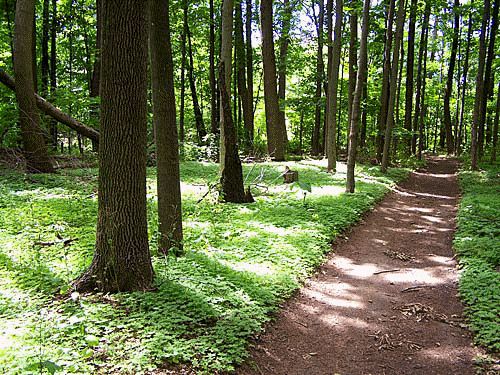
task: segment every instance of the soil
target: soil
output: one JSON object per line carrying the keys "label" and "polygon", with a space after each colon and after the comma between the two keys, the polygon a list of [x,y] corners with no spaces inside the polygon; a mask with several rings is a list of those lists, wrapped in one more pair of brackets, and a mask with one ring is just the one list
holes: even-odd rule
{"label": "soil", "polygon": [[249,361],[235,372],[246,375],[281,374],[291,375],[334,374],[475,374],[474,359],[480,350],[472,345],[473,339],[463,320],[463,307],[459,299],[457,287],[460,274],[452,248],[458,199],[460,194],[456,175],[458,161],[446,158],[430,157],[426,167],[411,173],[409,177],[384,198],[351,232],[333,245],[332,254],[314,277],[306,281],[302,289],[285,304],[275,319],[260,336],[253,340]]}

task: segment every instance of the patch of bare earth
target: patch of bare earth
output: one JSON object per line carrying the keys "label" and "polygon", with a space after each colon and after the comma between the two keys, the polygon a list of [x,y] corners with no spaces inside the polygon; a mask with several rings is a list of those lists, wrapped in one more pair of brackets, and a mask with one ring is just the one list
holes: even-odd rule
{"label": "patch of bare earth", "polygon": [[425,169],[414,172],[393,191],[348,234],[346,239],[336,243],[331,256],[315,277],[309,279],[295,297],[289,300],[263,334],[252,342],[251,356],[245,365],[238,370],[237,374],[285,374],[289,375],[330,374],[475,374],[474,360],[478,351],[472,346],[472,335],[466,328],[462,316],[463,307],[457,295],[459,273],[452,249],[452,244],[459,191],[456,175],[458,161],[433,156]]}

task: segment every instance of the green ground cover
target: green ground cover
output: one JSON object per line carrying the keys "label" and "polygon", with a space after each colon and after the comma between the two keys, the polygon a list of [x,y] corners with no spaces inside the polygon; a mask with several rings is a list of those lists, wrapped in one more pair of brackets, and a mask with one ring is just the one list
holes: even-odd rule
{"label": "green ground cover", "polygon": [[[394,181],[403,178],[407,170],[391,169],[388,175],[381,175],[378,167],[359,166],[357,170],[357,194],[344,194],[345,170],[334,175],[328,174],[321,161],[305,161],[286,164],[299,172],[301,185],[282,185],[283,163],[244,164],[245,185],[251,184],[256,203],[249,204],[220,204],[212,192],[199,201],[217,180],[218,166],[212,163],[186,162],[181,164],[185,257],[163,257],[155,252],[157,237],[155,171],[150,168],[148,176],[148,195],[150,242],[156,276],[154,292],[110,295],[74,295],[66,299],[53,298],[90,264],[94,248],[97,205],[97,171],[93,169],[64,170],[55,175],[25,175],[18,171],[0,171],[0,374],[74,373],[78,374],[101,373],[141,374],[166,364],[188,363],[201,373],[215,374],[229,370],[246,357],[246,344],[249,336],[257,334],[279,306],[324,259],[332,239],[353,224],[383,196]],[[74,240],[65,246],[59,238]]]}
{"label": "green ground cover", "polygon": [[460,282],[460,294],[466,306],[466,315],[469,321],[470,328],[475,334],[476,342],[495,352],[500,351],[500,165],[490,165],[482,164],[479,172],[464,171],[460,172],[460,182],[463,193],[457,217],[458,229],[455,236],[454,245],[460,260],[463,271]]}

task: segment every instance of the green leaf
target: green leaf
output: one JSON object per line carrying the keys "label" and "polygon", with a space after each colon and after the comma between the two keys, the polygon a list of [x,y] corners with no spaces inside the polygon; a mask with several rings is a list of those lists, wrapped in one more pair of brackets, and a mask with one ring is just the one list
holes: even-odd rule
{"label": "green leaf", "polygon": [[93,335],[88,335],[86,336],[85,337],[85,341],[89,347],[90,346],[93,347],[93,346],[97,346],[99,343],[99,338]]}
{"label": "green leaf", "polygon": [[37,371],[41,369],[45,369],[52,375],[56,373],[57,371],[62,370],[62,366],[58,365],[55,363],[51,361],[42,361],[44,362],[39,362],[33,363],[29,365],[25,368],[25,370],[32,371]]}

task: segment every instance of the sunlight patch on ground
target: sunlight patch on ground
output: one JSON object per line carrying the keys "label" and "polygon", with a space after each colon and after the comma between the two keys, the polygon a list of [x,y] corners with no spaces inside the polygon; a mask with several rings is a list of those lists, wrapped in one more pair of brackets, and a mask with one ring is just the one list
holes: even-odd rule
{"label": "sunlight patch on ground", "polygon": [[320,319],[325,325],[334,326],[340,326],[347,329],[351,327],[357,329],[361,329],[365,330],[371,328],[372,328],[371,324],[359,318],[352,318],[336,313],[328,313],[320,315]]}
{"label": "sunlight patch on ground", "polygon": [[426,220],[436,223],[444,223],[444,221],[440,218],[433,216],[422,216],[422,218],[424,218]]}
{"label": "sunlight patch on ground", "polygon": [[449,257],[440,256],[432,254],[427,255],[427,259],[431,260],[431,261],[443,264],[445,264],[449,265],[451,261],[452,263],[453,261],[453,259]]}
{"label": "sunlight patch on ground", "polygon": [[245,262],[241,262],[237,263],[227,264],[236,271],[245,271],[254,273],[261,276],[270,275],[275,273],[271,268],[264,264],[251,263]]}
{"label": "sunlight patch on ground", "polygon": [[414,283],[432,285],[436,285],[441,284],[450,280],[455,280],[457,276],[450,272],[450,267],[434,267],[426,269],[403,269],[398,272],[382,274],[389,282],[396,283]]}
{"label": "sunlight patch on ground", "polygon": [[333,261],[333,264],[338,268],[342,270],[347,274],[358,277],[362,278],[366,278],[372,276],[375,271],[376,273],[379,269],[376,265],[372,264],[367,264],[359,265],[353,264],[352,260],[346,257],[336,256]]}
{"label": "sunlight patch on ground", "polygon": [[330,306],[360,309],[366,307],[363,303],[354,300],[357,296],[348,293],[341,298],[336,298],[322,292],[310,289],[306,289],[302,292],[307,296]]}

